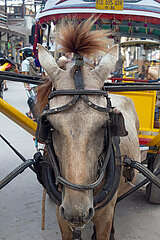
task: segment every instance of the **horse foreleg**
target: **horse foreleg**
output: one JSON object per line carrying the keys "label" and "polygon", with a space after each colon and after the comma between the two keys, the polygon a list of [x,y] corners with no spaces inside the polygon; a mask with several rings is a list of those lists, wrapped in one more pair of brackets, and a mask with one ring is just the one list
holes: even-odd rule
{"label": "horse foreleg", "polygon": [[93,229],[93,234],[91,238],[91,240],[97,240],[96,233],[96,229],[94,224]]}
{"label": "horse foreleg", "polygon": [[95,223],[96,233],[96,239],[99,240],[114,240],[114,228],[112,228],[114,214],[114,210],[116,201],[116,195],[109,204],[105,207],[100,210],[97,211],[93,219],[94,225]]}
{"label": "horse foreleg", "polygon": [[62,240],[71,240],[72,238],[72,232],[71,230],[63,218],[60,216],[59,211],[59,207],[57,207],[56,213],[58,222],[60,229],[62,237]]}
{"label": "horse foreleg", "polygon": [[115,233],[114,226],[114,218],[113,218],[111,231],[110,236],[110,240],[115,240],[114,233]]}
{"label": "horse foreleg", "polygon": [[[114,235],[115,231],[114,230],[114,218],[113,218],[111,231],[110,234],[110,240],[115,240]],[[93,227],[93,236],[92,234],[91,240],[97,240],[97,237],[95,225]]]}

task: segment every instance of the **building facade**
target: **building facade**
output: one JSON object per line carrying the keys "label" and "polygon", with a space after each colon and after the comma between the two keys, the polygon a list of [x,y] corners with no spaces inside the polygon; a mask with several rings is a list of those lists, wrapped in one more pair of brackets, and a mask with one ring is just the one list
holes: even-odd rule
{"label": "building facade", "polygon": [[38,9],[43,7],[43,1],[33,0],[1,0],[0,3],[0,52],[4,54],[5,56],[9,57],[14,56],[17,61],[18,59],[18,50],[23,47],[25,46],[29,46],[29,35],[31,34],[31,30],[32,26],[35,22],[35,15],[38,10]]}

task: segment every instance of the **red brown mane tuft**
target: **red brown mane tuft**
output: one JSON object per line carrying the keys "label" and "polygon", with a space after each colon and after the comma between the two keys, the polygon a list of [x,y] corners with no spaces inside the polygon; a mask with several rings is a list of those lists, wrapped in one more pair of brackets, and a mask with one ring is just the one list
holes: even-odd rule
{"label": "red brown mane tuft", "polygon": [[50,92],[51,94],[52,87],[52,83],[50,79],[49,78],[45,78],[44,81],[44,83],[38,87],[37,100],[36,104],[35,108],[36,106],[36,111],[37,115],[41,114],[42,112],[45,108],[48,103],[48,99]]}
{"label": "red brown mane tuft", "polygon": [[110,35],[109,34],[108,31],[104,30],[99,30],[91,31],[91,28],[97,19],[97,18],[93,20],[91,16],[87,21],[85,21],[80,24],[74,22],[70,22],[66,25],[62,25],[59,32],[57,39],[58,44],[62,45],[61,46],[61,50],[66,53],[70,52],[78,54],[85,56],[92,56],[100,52],[100,51],[104,51],[105,52],[107,50],[106,45],[106,36]]}

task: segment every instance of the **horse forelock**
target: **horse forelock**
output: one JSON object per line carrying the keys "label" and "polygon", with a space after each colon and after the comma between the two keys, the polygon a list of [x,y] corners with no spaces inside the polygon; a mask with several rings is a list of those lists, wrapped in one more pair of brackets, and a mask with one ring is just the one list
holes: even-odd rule
{"label": "horse forelock", "polygon": [[83,56],[91,56],[96,54],[100,52],[101,51],[106,52],[106,36],[110,35],[109,34],[108,31],[104,30],[99,30],[91,31],[91,29],[97,19],[97,18],[93,20],[91,16],[87,21],[83,21],[83,22],[79,24],[74,21],[70,21],[66,24],[61,26],[60,29],[59,33],[57,37],[57,41],[61,47],[61,50],[66,53],[72,52],[73,53],[79,54]]}

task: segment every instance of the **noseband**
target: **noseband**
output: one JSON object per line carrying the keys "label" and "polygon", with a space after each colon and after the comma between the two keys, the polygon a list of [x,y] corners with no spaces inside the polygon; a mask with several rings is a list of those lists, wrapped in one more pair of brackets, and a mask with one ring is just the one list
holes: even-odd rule
{"label": "noseband", "polygon": [[[58,190],[58,183],[66,187],[70,188],[74,190],[82,191],[87,190],[94,190],[103,181],[103,185],[100,192],[94,197],[94,205],[95,209],[99,209],[105,206],[111,200],[115,193],[118,187],[120,179],[121,173],[121,159],[119,145],[119,136],[126,136],[127,132],[125,128],[123,116],[121,113],[116,113],[115,109],[111,105],[107,92],[100,90],[88,90],[84,89],[83,78],[81,68],[79,65],[75,70],[74,75],[75,89],[71,90],[56,90],[50,93],[49,100],[50,100],[56,96],[68,95],[72,95],[73,99],[68,103],[64,106],[52,109],[46,110],[41,116],[39,120],[36,135],[36,139],[46,143],[47,154],[50,161],[46,161],[38,152],[35,158],[39,158],[39,165],[37,167],[39,174],[37,174],[38,178],[40,182],[47,190],[49,194],[56,204],[60,205],[62,200],[61,199],[61,194]],[[103,153],[104,157],[100,157],[98,166],[99,170],[97,173],[98,178],[95,182],[88,185],[81,185],[72,183],[63,178],[60,173],[58,160],[53,147],[52,138],[52,130],[54,134],[54,130],[49,121],[48,116],[52,114],[57,114],[60,112],[65,111],[69,109],[76,104],[79,98],[83,99],[86,104],[92,108],[98,111],[104,112],[109,114],[109,120],[106,121],[105,140],[105,145]],[[88,99],[88,95],[102,96],[106,97],[107,103],[107,108],[101,107],[93,103]]]}

